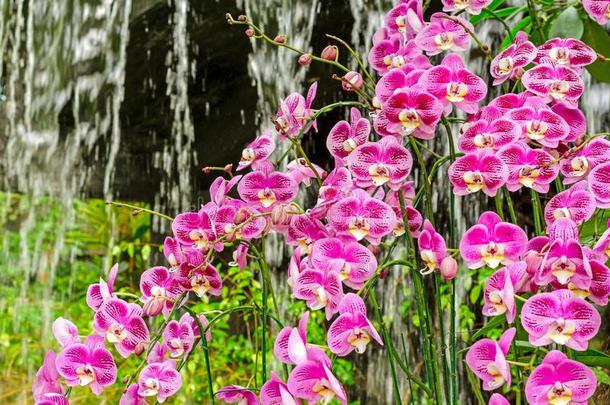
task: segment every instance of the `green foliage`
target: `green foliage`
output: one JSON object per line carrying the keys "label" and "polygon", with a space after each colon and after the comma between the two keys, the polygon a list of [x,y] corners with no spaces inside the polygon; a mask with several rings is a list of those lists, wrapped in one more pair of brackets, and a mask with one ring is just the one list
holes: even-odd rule
{"label": "green foliage", "polygon": [[575,7],[568,7],[556,18],[552,25],[548,34],[549,38],[559,37],[564,38],[574,38],[579,39],[583,35],[584,27],[578,12]]}
{"label": "green foliage", "polygon": [[[597,52],[607,57],[610,57],[610,36],[604,27],[589,19],[587,19],[584,24],[584,32],[582,38],[583,41],[590,46]],[[610,83],[610,61],[602,61],[598,60],[586,68],[592,76],[597,80],[603,82]]]}

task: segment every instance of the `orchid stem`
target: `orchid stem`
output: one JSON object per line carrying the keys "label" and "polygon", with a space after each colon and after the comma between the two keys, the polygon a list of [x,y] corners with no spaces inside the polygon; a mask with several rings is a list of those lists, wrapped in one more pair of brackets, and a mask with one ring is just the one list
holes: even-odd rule
{"label": "orchid stem", "polygon": [[134,210],[134,215],[141,213],[139,212],[144,212],[172,221],[175,219],[170,216],[164,214],[147,208],[134,205],[126,203],[114,201],[106,201],[106,205],[113,205],[119,207],[129,208]]}

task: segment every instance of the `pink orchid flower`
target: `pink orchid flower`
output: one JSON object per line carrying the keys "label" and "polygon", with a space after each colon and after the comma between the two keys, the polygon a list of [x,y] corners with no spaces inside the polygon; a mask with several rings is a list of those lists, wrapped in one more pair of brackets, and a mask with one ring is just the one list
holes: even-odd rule
{"label": "pink orchid flower", "polygon": [[68,400],[63,394],[49,393],[50,394],[45,394],[38,400],[36,400],[35,405],[69,405],[69,401]]}
{"label": "pink orchid flower", "polygon": [[[216,208],[225,204],[233,200],[234,199],[227,195],[237,183],[241,180],[242,176],[240,175],[234,175],[231,179],[227,180],[220,176],[215,179],[210,186],[209,191],[211,201],[205,205],[210,205]],[[207,212],[213,217],[212,209],[203,210]],[[262,161],[261,163],[261,167],[265,167]]]}
{"label": "pink orchid flower", "polygon": [[155,363],[147,365],[140,373],[138,379],[138,395],[145,397],[155,397],[159,403],[163,403],[169,397],[173,395],[179,390],[182,385],[182,379],[180,374],[176,369],[176,360],[168,360],[161,363]]}
{"label": "pink orchid flower", "polygon": [[488,405],[510,405],[510,402],[502,395],[497,393],[493,393],[495,394],[492,394],[489,400]]}
{"label": "pink orchid flower", "polygon": [[560,116],[567,123],[570,130],[569,134],[562,140],[565,142],[573,142],[582,137],[586,132],[586,118],[583,112],[577,108],[572,108],[566,104],[556,103],[551,106],[551,110]]}
{"label": "pink orchid flower", "polygon": [[293,246],[299,246],[305,252],[310,252],[312,244],[316,241],[325,238],[329,236],[328,230],[321,221],[306,214],[300,214],[291,216],[290,224],[287,231],[286,244]]}
{"label": "pink orchid flower", "polygon": [[536,275],[535,281],[538,285],[545,286],[554,281],[558,283],[562,286],[567,286],[569,282],[576,288],[585,290],[589,288],[591,281],[591,271],[589,262],[578,239],[578,229],[575,223],[571,220],[567,218],[559,218],[549,227],[550,245],[541,264],[540,270]]}
{"label": "pink orchid flower", "polygon": [[597,208],[610,208],[610,160],[593,168],[588,176],[589,187],[596,201]]}
{"label": "pink orchid flower", "polygon": [[[307,161],[303,158],[298,158],[292,161],[287,164],[288,175],[298,184],[302,183],[307,187],[311,185],[311,179],[317,178],[316,174],[322,178],[326,176],[326,172],[316,164],[310,162],[308,165]],[[309,166],[310,163],[312,167]]]}
{"label": "pink orchid flower", "polygon": [[179,321],[171,320],[166,326],[163,332],[163,338],[170,352],[170,356],[174,358],[181,357],[189,353],[193,347],[195,338],[191,323],[189,320],[181,320]]}
{"label": "pink orchid flower", "polygon": [[554,148],[558,146],[559,142],[564,140],[570,135],[570,128],[567,122],[558,114],[548,107],[539,105],[533,106],[531,104],[511,110],[506,114],[506,118],[520,126],[520,134],[526,142],[535,141],[547,147]]}
{"label": "pink orchid flower", "polygon": [[462,257],[467,263],[469,269],[476,269],[485,266],[495,268],[502,264],[507,265],[519,261],[519,259],[525,252],[527,241],[527,237],[524,231],[520,227],[503,221],[495,212],[487,211],[480,216],[477,224],[467,230],[461,239],[459,249]]}
{"label": "pink orchid flower", "polygon": [[342,198],[349,196],[354,187],[350,171],[345,167],[336,167],[324,180],[318,192],[318,198],[315,206],[310,212],[313,217],[320,219],[325,217],[329,208]]}
{"label": "pink orchid flower", "polygon": [[370,321],[368,320],[366,307],[362,299],[357,294],[349,293],[342,300],[339,306],[339,317],[336,318],[328,329],[327,339],[329,348],[331,352],[343,357],[355,350],[359,353],[364,353],[369,342],[373,339],[383,346],[383,341]]}
{"label": "pink orchid flower", "polygon": [[216,393],[216,397],[220,398],[226,403],[236,403],[239,405],[259,405],[260,403],[256,395],[252,390],[242,386],[236,385],[228,385],[220,388]]}
{"label": "pink orchid flower", "polygon": [[73,343],[64,348],[58,355],[56,361],[57,371],[65,379],[67,386],[89,386],[95,395],[99,395],[105,387],[114,384],[117,374],[117,368],[111,353],[104,346],[104,338],[96,335],[91,335],[86,338],[85,343]]}
{"label": "pink orchid flower", "polygon": [[423,68],[429,65],[429,60],[422,53],[413,40],[404,43],[403,39],[398,36],[394,36],[382,40],[373,45],[369,53],[368,58],[370,65],[382,76],[395,69],[401,69],[407,66],[408,61],[416,67]]}
{"label": "pink orchid flower", "polygon": [[[188,255],[177,240],[171,237],[166,237],[164,241],[163,248],[163,253],[167,261],[170,266],[174,271],[178,269],[180,265],[188,260]],[[197,251],[191,251],[189,253],[193,252],[202,253]]]}
{"label": "pink orchid flower", "polygon": [[596,259],[605,262],[610,258],[610,219],[607,224],[607,228],[600,237],[594,246],[592,252],[595,256]]}
{"label": "pink orchid flower", "polygon": [[513,43],[507,48],[501,52],[491,61],[490,72],[494,78],[493,85],[498,85],[509,79],[513,80],[521,76],[525,72],[523,68],[532,62],[536,56],[536,48],[534,44],[528,40],[527,34],[520,30],[515,36]]}
{"label": "pink orchid flower", "polygon": [[441,262],[447,257],[447,250],[446,243],[443,237],[435,230],[430,221],[426,219],[423,224],[423,229],[418,238],[418,246],[421,258],[426,267],[420,271],[423,276],[431,273],[436,269],[440,269]]}
{"label": "pink orchid flower", "polygon": [[156,266],[145,271],[140,278],[140,290],[142,294],[141,300],[144,305],[144,311],[147,316],[156,316],[162,313],[167,317],[173,307],[174,301],[183,290],[177,279],[171,274],[167,268],[160,266]]}
{"label": "pink orchid flower", "polygon": [[[201,334],[198,323],[196,321],[189,313],[185,313],[179,320],[179,324],[185,323],[189,323],[193,331],[193,334],[195,338],[201,337]],[[199,314],[197,317],[202,327],[206,330],[205,335],[207,343],[212,340],[211,329],[207,327],[209,323],[207,319],[204,314]]]}
{"label": "pink orchid flower", "polygon": [[465,66],[460,56],[456,54],[449,54],[442,61],[441,65],[433,67],[425,72],[421,77],[420,82],[426,91],[435,96],[444,106],[444,111],[447,115],[451,110],[452,103],[459,109],[472,115],[478,111],[478,102],[482,100],[487,94],[487,87],[484,81],[479,77],[468,70]]}
{"label": "pink orchid flower", "polygon": [[595,211],[596,207],[595,199],[587,189],[587,184],[584,180],[575,184],[568,189],[561,192],[552,197],[545,206],[544,216],[548,227],[556,220],[564,217],[570,219],[579,225],[591,218]]}
{"label": "pink orchid flower", "polygon": [[536,294],[527,300],[521,311],[521,321],[524,328],[529,333],[529,342],[536,346],[542,346],[554,343],[567,346],[575,350],[583,351],[587,349],[589,340],[598,333],[601,322],[601,317],[595,308],[583,299],[575,296],[570,290],[563,289],[547,293]]}
{"label": "pink orchid flower", "polygon": [[485,316],[496,316],[505,314],[506,319],[509,324],[513,322],[516,316],[517,310],[514,295],[517,291],[518,287],[526,272],[526,262],[516,262],[498,270],[490,276],[486,283],[484,294],[484,305],[482,311]]}
{"label": "pink orchid flower", "polygon": [[521,142],[519,142],[505,147],[498,152],[498,156],[506,163],[509,171],[509,176],[506,185],[509,191],[514,191],[518,190],[524,186],[542,193],[547,193],[551,182],[553,182],[559,173],[559,169],[551,155],[542,149],[533,149]]}
{"label": "pink orchid flower", "polygon": [[539,45],[535,63],[539,63],[544,58],[548,58],[558,65],[563,65],[572,67],[577,69],[588,65],[594,62],[597,58],[596,52],[590,47],[578,39],[572,38],[552,38],[540,46]]}
{"label": "pink orchid flower", "polygon": [[284,327],[277,335],[274,345],[274,354],[281,362],[292,365],[298,365],[309,360],[322,362],[330,367],[331,363],[324,351],[317,346],[307,343],[307,324],[309,317],[309,311],[305,311],[301,317],[297,327]]}
{"label": "pink orchid flower", "polygon": [[287,385],[271,370],[271,378],[261,387],[260,396],[262,404],[269,405],[297,405],[299,404],[292,394],[290,392]]}
{"label": "pink orchid flower", "polygon": [[60,345],[64,348],[74,343],[80,343],[80,338],[78,328],[72,322],[61,317],[58,317],[53,323],[52,327],[53,333],[56,339]]}
{"label": "pink orchid flower", "polygon": [[470,42],[470,36],[466,29],[467,28],[470,32],[474,32],[474,27],[470,22],[460,17],[456,16],[449,17],[446,13],[433,13],[430,19],[430,23],[421,30],[417,35],[415,39],[416,45],[430,56],[435,55],[447,50],[454,52],[467,50]]}
{"label": "pink orchid flower", "polygon": [[349,169],[353,174],[356,185],[362,188],[377,187],[387,184],[390,188],[395,190],[399,188],[410,172],[413,162],[410,152],[393,137],[386,137],[377,142],[368,142],[358,147],[347,159]]}
{"label": "pink orchid flower", "polygon": [[258,137],[244,148],[238,166],[237,171],[240,171],[250,166],[251,166],[256,170],[259,164],[267,160],[275,150],[275,142],[271,136],[270,131],[267,131]]}
{"label": "pink orchid flower", "polygon": [[415,66],[411,64],[407,64],[402,69],[393,69],[383,76],[381,78],[376,85],[375,90],[375,97],[383,106],[391,96],[402,91],[406,91],[417,84],[421,76],[425,70],[415,68]]}
{"label": "pink orchid flower", "polygon": [[284,173],[275,171],[271,172],[255,171],[244,176],[238,185],[238,192],[242,199],[247,202],[265,208],[269,208],[278,204],[291,202],[296,196],[298,191],[298,183],[291,177]]}
{"label": "pink orchid flower", "polygon": [[609,21],[610,17],[610,1],[606,0],[583,0],[583,6],[586,12],[599,24],[604,25]]}
{"label": "pink orchid flower", "polygon": [[475,153],[469,153],[457,159],[449,168],[448,173],[449,179],[453,186],[453,192],[457,195],[465,195],[479,191],[483,191],[487,196],[495,196],[498,189],[504,185],[508,178],[508,168],[505,163],[492,152],[483,150]]}
{"label": "pink orchid flower", "polygon": [[148,355],[146,359],[148,364],[157,363],[163,363],[167,359],[167,355],[169,350],[167,345],[165,342],[161,343],[157,341],[149,351]]}
{"label": "pink orchid flower", "polygon": [[546,58],[543,58],[540,64],[529,70],[524,73],[521,79],[523,84],[527,90],[537,95],[544,97],[547,102],[554,101],[561,103],[565,103],[572,107],[576,107],[579,99],[584,90],[584,82],[577,72],[571,68],[566,66],[557,64]]}
{"label": "pink orchid flower", "polygon": [[377,267],[377,260],[371,251],[356,241],[345,241],[338,238],[325,238],[317,241],[313,244],[310,256],[310,263],[314,269],[325,271],[334,271],[338,273],[342,281],[348,286],[355,289],[359,289],[374,273]]}
{"label": "pink orchid flower", "polygon": [[490,339],[482,339],[473,344],[468,351],[466,355],[466,362],[469,367],[477,377],[483,381],[483,389],[489,391],[497,389],[501,387],[505,384],[509,387],[511,382],[510,366],[506,360],[506,356],[509,350],[512,341],[516,333],[516,328],[513,327],[505,331],[497,342]]}
{"label": "pink orchid flower", "polygon": [[532,98],[537,99],[541,99],[540,97],[533,94],[527,91],[524,91],[519,93],[511,93],[503,94],[493,99],[488,105],[488,107],[493,107],[499,110],[503,115],[510,111],[531,104],[529,102]]}
{"label": "pink orchid flower", "polygon": [[308,269],[299,274],[294,283],[293,294],[295,298],[302,299],[306,301],[308,307],[314,310],[325,308],[326,319],[329,320],[338,310],[339,303],[343,297],[343,291],[340,274],[334,271],[324,271]]}
{"label": "pink orchid flower", "polygon": [[142,317],[142,308],[138,305],[134,303],[128,303],[120,299],[112,298],[104,303],[94,317],[93,326],[94,330],[101,336],[105,336],[108,341],[114,344],[117,350],[123,357],[127,358],[133,353],[139,354],[147,345],[150,339],[148,327]]}
{"label": "pink orchid flower", "polygon": [[48,351],[45,356],[42,365],[37,372],[32,387],[33,396],[35,401],[41,401],[46,394],[59,394],[63,396],[65,392],[64,388],[61,383],[57,369],[56,362],[56,353],[52,351]]}
{"label": "pink orchid flower", "polygon": [[448,12],[453,11],[460,11],[464,10],[471,14],[476,15],[480,14],[483,8],[484,8],[491,3],[491,0],[442,0],[443,6],[444,4],[443,10]]}
{"label": "pink orchid flower", "polygon": [[313,112],[311,106],[315,97],[317,89],[317,82],[315,82],[309,87],[306,98],[298,93],[293,93],[281,101],[279,109],[274,120],[276,129],[283,137],[292,137],[296,135],[301,131],[306,132],[312,127],[317,130],[315,121],[310,122]]}
{"label": "pink orchid flower", "polygon": [[108,282],[104,281],[101,277],[99,283],[91,284],[88,288],[86,296],[86,301],[88,306],[95,311],[99,310],[99,309],[103,302],[113,297],[113,289],[114,283],[116,279],[118,271],[118,264],[115,264],[111,269],[108,275]]}
{"label": "pink orchid flower", "polygon": [[365,239],[374,244],[379,244],[382,237],[391,233],[396,223],[396,216],[393,210],[385,203],[375,198],[370,197],[364,190],[358,189],[352,193],[352,196],[342,199],[335,204],[328,212],[328,223],[339,233],[345,235],[350,235],[359,240]]}
{"label": "pink orchid flower", "polygon": [[592,140],[582,148],[561,161],[560,166],[562,174],[565,176],[564,183],[569,184],[585,179],[590,172],[597,166],[603,163],[610,161],[610,141],[601,138],[597,138]]}
{"label": "pink orchid flower", "polygon": [[369,119],[363,118],[358,108],[351,108],[350,122],[343,120],[337,122],[329,132],[326,142],[327,147],[332,156],[338,159],[344,159],[359,146],[366,142],[371,131],[371,125]]}
{"label": "pink orchid flower", "polygon": [[531,404],[549,405],[558,404],[586,404],[597,388],[597,378],[591,370],[581,363],[570,359],[563,353],[557,350],[551,350],[545,357],[540,365],[534,369],[528,378],[525,388],[526,400]]}
{"label": "pink orchid flower", "polygon": [[601,261],[590,259],[589,263],[591,270],[591,284],[589,290],[585,290],[571,289],[575,295],[583,298],[587,297],[593,302],[599,305],[605,306],[608,302],[608,298],[610,295],[610,269]]}
{"label": "pink orchid flower", "polygon": [[147,405],[145,397],[138,394],[139,389],[138,384],[135,383],[130,385],[124,392],[120,398],[119,405]]}
{"label": "pink orchid flower", "polygon": [[422,139],[433,139],[437,123],[440,119],[443,109],[443,105],[438,101],[434,95],[424,91],[418,86],[404,91],[400,91],[389,98],[385,104],[383,110],[375,119],[374,124],[376,131],[382,135],[386,135],[405,136],[410,135]]}
{"label": "pink orchid flower", "polygon": [[188,249],[199,250],[207,252],[217,237],[214,232],[212,219],[207,211],[202,208],[199,212],[187,212],[177,215],[172,223],[172,229],[176,240],[182,245]]}
{"label": "pink orchid flower", "polygon": [[238,200],[235,200],[218,208],[214,220],[215,231],[217,235],[223,235],[229,240],[234,240],[236,239],[249,241],[256,238],[260,237],[263,233],[267,225],[267,220],[263,217],[254,217],[254,215],[259,214],[256,209],[248,207],[248,205]]}
{"label": "pink orchid flower", "polygon": [[514,143],[520,138],[521,132],[520,128],[517,123],[511,120],[502,118],[494,120],[488,119],[484,115],[481,119],[469,123],[458,140],[458,146],[461,151],[466,152],[475,152],[482,149],[488,149],[496,151],[507,145]]}
{"label": "pink orchid flower", "polygon": [[390,35],[401,36],[410,39],[423,28],[424,22],[423,17],[422,2],[419,0],[402,0],[385,15],[385,26],[387,28]]}
{"label": "pink orchid flower", "polygon": [[290,374],[287,384],[291,393],[296,397],[307,400],[310,403],[316,403],[320,401],[327,403],[334,398],[338,400],[343,405],[347,404],[346,393],[338,380],[332,373],[328,365],[324,362],[319,361],[307,360],[294,368]]}

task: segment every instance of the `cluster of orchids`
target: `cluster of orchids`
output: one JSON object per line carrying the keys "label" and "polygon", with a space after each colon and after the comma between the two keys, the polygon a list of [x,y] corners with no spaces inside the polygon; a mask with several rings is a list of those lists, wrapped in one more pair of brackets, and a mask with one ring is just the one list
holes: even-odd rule
{"label": "cluster of orchids", "polygon": [[[346,391],[333,372],[334,358],[365,352],[369,344],[384,346],[392,370],[394,401],[402,403],[398,372],[402,370],[423,403],[458,403],[460,383],[455,298],[459,258],[467,269],[497,269],[485,282],[483,317],[499,317],[506,329],[498,340],[483,338],[466,348],[465,363],[491,395],[489,404],[509,404],[507,397],[521,402],[521,383],[529,404],[586,404],[598,385],[594,371],[575,359],[574,353],[586,350],[602,324],[596,305],[606,306],[610,292],[610,230],[597,232],[606,208],[610,208],[610,143],[604,134],[587,134],[585,117],[577,105],[584,90],[583,68],[602,57],[578,38],[553,38],[536,46],[522,30],[512,36],[510,45],[495,55],[477,38],[474,26],[463,15],[481,13],[492,0],[443,0],[444,9],[425,20],[422,0],[403,0],[390,10],[374,36],[368,62],[380,77],[377,81],[346,42],[332,36],[354,59],[360,70],[351,70],[339,62],[338,47],[329,45],[318,56],[296,49],[281,35],[271,38],[245,16],[226,16],[229,24],[246,26],[246,36],[297,52],[299,64],[325,63],[343,73],[332,76],[360,101],[342,101],[317,109],[313,108],[317,87],[315,81],[304,95],[295,92],[282,100],[270,127],[244,148],[237,168],[204,168],[205,173],[221,172],[209,189],[210,200],[196,212],[184,212],[171,219],[172,236],[166,238],[162,249],[167,263],[142,272],[138,299],[128,303],[113,291],[119,266],[113,266],[107,278],[89,286],[86,302],[93,312],[92,332],[84,338],[72,322],[59,317],[52,328],[61,350],[48,352],[32,386],[36,404],[67,404],[72,386],[88,386],[96,396],[117,379],[117,358],[142,357],[138,367],[125,379],[120,405],[145,405],[150,398],[160,403],[177,393],[182,384],[180,370],[199,346],[205,354],[210,404],[222,399],[225,403],[279,405],[348,402]],[[232,385],[214,389],[207,351],[214,322],[190,308],[192,302],[221,295],[223,280],[214,260],[224,254],[232,256],[231,266],[259,270],[263,301],[247,308],[262,319],[262,386]],[[409,361],[397,352],[374,291],[391,268],[405,268],[414,283],[413,298],[418,308],[424,377],[409,369]],[[281,234],[292,250],[285,281],[293,296],[308,306],[295,327],[284,326],[273,291],[262,240],[271,233]],[[335,123],[325,140],[334,162],[327,170],[309,160],[301,141],[317,129],[317,118],[331,110],[349,107],[348,119]],[[494,198],[496,212],[487,211],[459,238],[454,209],[455,197],[478,193]],[[447,239],[436,230],[431,181],[446,162],[451,190]],[[489,60],[491,77],[500,95],[484,105],[489,84],[468,69],[460,53],[468,50],[474,42]],[[307,342],[307,327],[310,311],[323,310],[328,323],[325,346]],[[519,227],[512,197],[530,193],[531,211],[521,216],[533,221],[533,229]],[[583,1],[584,10],[600,23],[608,21],[610,1]],[[449,151],[432,152],[425,142],[438,136],[439,127],[446,132]],[[445,335],[441,291],[451,294],[450,333]],[[525,348],[529,362],[522,363],[516,336],[529,340]],[[594,222],[594,238],[581,239],[584,225]],[[269,370],[268,353],[272,351],[281,373]],[[269,344],[272,321],[280,325],[273,344]],[[424,290],[432,287],[437,306],[431,306]],[[516,389],[511,389],[512,374],[520,376]],[[409,178],[415,162],[419,178]],[[366,300],[377,318],[372,323]],[[462,123],[454,139],[452,125]],[[470,388],[483,397],[477,382]],[[404,246],[398,260],[396,246]]]}

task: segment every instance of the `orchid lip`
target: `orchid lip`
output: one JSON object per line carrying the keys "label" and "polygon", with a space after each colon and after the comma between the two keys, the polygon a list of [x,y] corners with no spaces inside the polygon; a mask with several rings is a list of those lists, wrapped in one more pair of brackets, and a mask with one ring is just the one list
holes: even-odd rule
{"label": "orchid lip", "polygon": [[562,257],[554,261],[551,266],[551,273],[555,276],[557,280],[560,284],[565,285],[574,274],[576,270],[576,264],[565,256]]}
{"label": "orchid lip", "polygon": [[489,300],[492,304],[494,309],[493,313],[494,317],[496,315],[500,315],[506,313],[508,307],[504,304],[502,296],[500,291],[496,290],[489,292]]}
{"label": "orchid lip", "polygon": [[539,140],[544,138],[546,133],[548,130],[548,125],[542,121],[535,120],[529,121],[526,125],[526,133],[529,138],[533,140]]}
{"label": "orchid lip", "polygon": [[551,97],[555,98],[556,99],[564,99],[566,95],[566,94],[569,90],[569,83],[563,80],[556,80],[551,84],[550,93]]}
{"label": "orchid lip", "polygon": [[533,187],[537,179],[540,175],[540,170],[537,166],[525,165],[520,169],[519,174],[519,182],[526,187],[531,188]]}
{"label": "orchid lip", "polygon": [[351,235],[355,237],[359,241],[366,237],[369,233],[370,225],[365,219],[361,217],[356,218],[351,220],[348,226],[348,230]]}
{"label": "orchid lip", "polygon": [[513,59],[509,56],[501,58],[498,62],[497,71],[500,75],[506,75],[510,73],[514,68],[514,63]]}
{"label": "orchid lip", "polygon": [[95,374],[94,370],[92,366],[88,364],[87,364],[77,368],[76,372],[79,379],[79,382],[81,386],[85,386],[89,384],[95,380]]}
{"label": "orchid lip", "polygon": [[415,131],[420,125],[420,120],[416,110],[412,108],[402,110],[399,114],[399,119],[402,125],[401,134],[408,135]]}
{"label": "orchid lip", "polygon": [[357,145],[353,138],[347,138],[342,144],[344,151],[349,153],[356,149]]}
{"label": "orchid lip", "polygon": [[313,292],[316,298],[316,304],[311,308],[314,309],[319,309],[323,308],[327,305],[328,301],[328,297],[323,287],[319,287]]}
{"label": "orchid lip", "polygon": [[375,186],[381,186],[389,181],[390,179],[389,171],[386,165],[382,163],[377,163],[379,164],[374,164],[369,167],[368,171]]}
{"label": "orchid lip", "polygon": [[554,342],[561,345],[565,345],[571,338],[575,331],[575,327],[572,322],[559,318],[554,323],[554,324],[548,333],[548,337]]}
{"label": "orchid lip", "polygon": [[354,328],[351,332],[347,339],[348,343],[356,348],[357,353],[361,354],[365,352],[367,346],[371,339],[369,335],[366,330],[359,328]]}
{"label": "orchid lip", "polygon": [[494,242],[490,242],[485,246],[481,248],[481,256],[483,260],[489,267],[494,268],[498,267],[501,262],[505,259],[504,252],[504,247]]}
{"label": "orchid lip", "polygon": [[274,204],[277,200],[276,196],[274,192],[268,188],[259,191],[257,195],[261,204],[263,205],[263,207],[267,208]]}
{"label": "orchid lip", "polygon": [[558,64],[563,65],[568,65],[570,62],[569,58],[570,54],[568,49],[564,47],[554,47],[549,50],[549,57]]}
{"label": "orchid lip", "polygon": [[246,162],[250,162],[254,161],[255,157],[256,157],[255,152],[253,148],[245,148],[242,152],[242,161]]}
{"label": "orchid lip", "polygon": [[326,379],[321,379],[311,388],[314,392],[322,397],[321,404],[328,404],[336,395],[334,391],[331,387],[330,382]]}
{"label": "orchid lip", "polygon": [[585,175],[588,171],[589,167],[589,163],[586,157],[582,156],[578,156],[573,158],[570,162],[570,167],[571,165],[572,171],[569,173],[574,176],[581,176]]}
{"label": "orchid lip", "polygon": [[142,394],[144,396],[156,396],[160,390],[160,384],[158,380],[154,378],[150,378],[146,379],[145,384],[146,388]]}
{"label": "orchid lip", "polygon": [[549,390],[547,394],[547,398],[550,405],[569,405],[572,401],[572,390],[567,387],[560,382],[556,382]]}
{"label": "orchid lip", "polygon": [[482,134],[478,134],[474,137],[473,141],[475,145],[476,146],[480,148],[494,147],[494,142],[493,138],[490,134],[484,133]]}
{"label": "orchid lip", "polygon": [[451,48],[454,44],[454,37],[453,33],[449,32],[441,32],[434,37],[434,41],[437,46],[438,49],[443,50],[447,50]]}
{"label": "orchid lip", "polygon": [[558,208],[553,211],[553,216],[555,220],[557,220],[561,218],[566,218],[571,219],[571,214],[568,208],[562,207],[563,208]]}
{"label": "orchid lip", "polygon": [[464,181],[467,185],[468,192],[476,192],[482,190],[485,186],[483,177],[480,172],[476,171],[466,171],[463,176]]}
{"label": "orchid lip", "polygon": [[127,335],[127,331],[125,330],[124,326],[118,323],[113,323],[108,329],[106,333],[107,340],[111,343],[119,343],[126,339]]}
{"label": "orchid lip", "polygon": [[446,93],[446,98],[451,102],[460,102],[464,101],[465,97],[468,93],[468,88],[465,83],[457,82],[451,82],[447,84]]}

